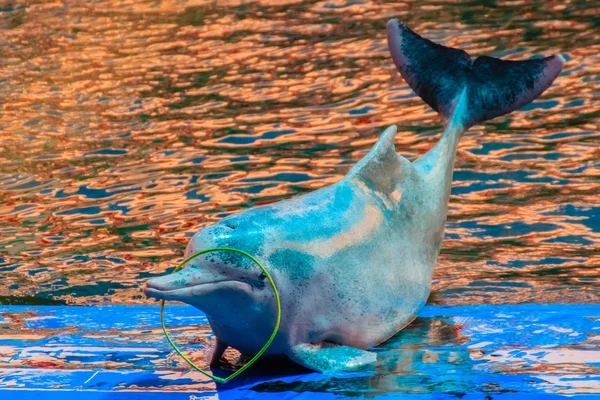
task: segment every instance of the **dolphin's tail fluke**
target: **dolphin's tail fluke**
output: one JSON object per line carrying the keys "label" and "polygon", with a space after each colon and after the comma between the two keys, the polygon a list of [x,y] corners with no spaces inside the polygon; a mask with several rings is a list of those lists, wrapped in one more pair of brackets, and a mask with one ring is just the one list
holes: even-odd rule
{"label": "dolphin's tail fluke", "polygon": [[429,105],[447,120],[451,119],[456,105],[462,93],[466,93],[466,108],[461,117],[464,128],[511,112],[531,102],[550,86],[561,70],[565,61],[561,55],[554,55],[546,58],[521,61],[507,61],[485,56],[479,57],[473,62],[468,54],[461,50],[443,46],[421,37],[397,19],[393,19],[388,22],[387,31],[388,45],[395,64],[401,74],[414,91]]}

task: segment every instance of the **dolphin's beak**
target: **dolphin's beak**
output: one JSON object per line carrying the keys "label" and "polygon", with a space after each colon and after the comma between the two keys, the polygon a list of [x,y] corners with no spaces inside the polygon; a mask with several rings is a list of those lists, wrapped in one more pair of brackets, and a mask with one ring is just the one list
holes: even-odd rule
{"label": "dolphin's beak", "polygon": [[237,282],[224,276],[219,276],[213,273],[204,273],[196,268],[187,268],[181,271],[168,275],[152,279],[147,282],[144,292],[147,296],[161,300],[177,300],[189,303],[191,299],[200,297],[222,286]]}

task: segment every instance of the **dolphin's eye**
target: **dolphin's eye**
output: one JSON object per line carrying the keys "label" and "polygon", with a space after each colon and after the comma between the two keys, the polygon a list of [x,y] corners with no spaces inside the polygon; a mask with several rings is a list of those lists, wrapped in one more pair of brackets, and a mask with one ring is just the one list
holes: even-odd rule
{"label": "dolphin's eye", "polygon": [[266,279],[266,275],[263,273],[260,274],[258,279],[261,281],[264,281]]}

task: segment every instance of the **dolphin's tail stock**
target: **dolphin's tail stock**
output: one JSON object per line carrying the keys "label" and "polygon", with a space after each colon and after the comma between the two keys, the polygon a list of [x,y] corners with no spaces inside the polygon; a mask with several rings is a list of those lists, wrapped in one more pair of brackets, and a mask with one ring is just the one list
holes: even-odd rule
{"label": "dolphin's tail stock", "polygon": [[[394,62],[401,74],[413,90],[448,122],[453,120],[462,125],[463,131],[476,124],[511,112],[531,102],[550,86],[561,70],[565,61],[561,55],[555,55],[542,59],[535,59],[523,61],[507,61],[485,56],[478,57],[474,62],[465,51],[443,46],[421,37],[397,19],[388,21],[387,30],[388,45]],[[464,92],[464,107],[457,107]]]}

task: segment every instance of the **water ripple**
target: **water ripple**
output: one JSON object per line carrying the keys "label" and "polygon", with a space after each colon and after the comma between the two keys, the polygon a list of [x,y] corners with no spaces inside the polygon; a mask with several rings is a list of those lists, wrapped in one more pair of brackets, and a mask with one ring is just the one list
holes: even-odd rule
{"label": "water ripple", "polygon": [[144,302],[139,284],[166,271],[180,261],[186,241],[200,228],[242,209],[287,198],[336,182],[366,153],[386,126],[398,123],[397,152],[410,159],[419,157],[439,139],[440,119],[410,89],[395,70],[386,49],[385,21],[395,15],[424,35],[446,45],[462,47],[475,55],[488,54],[513,60],[559,52],[568,60],[560,77],[543,97],[515,113],[473,128],[460,143],[446,234],[430,302],[444,304],[495,302],[596,302],[600,300],[598,269],[600,262],[599,187],[600,60],[595,9],[586,1],[529,3],[497,1],[479,3],[342,1],[265,0],[212,2],[106,0],[42,3],[3,8],[0,17],[0,96],[3,100],[0,125],[0,301],[22,298],[73,303]]}

